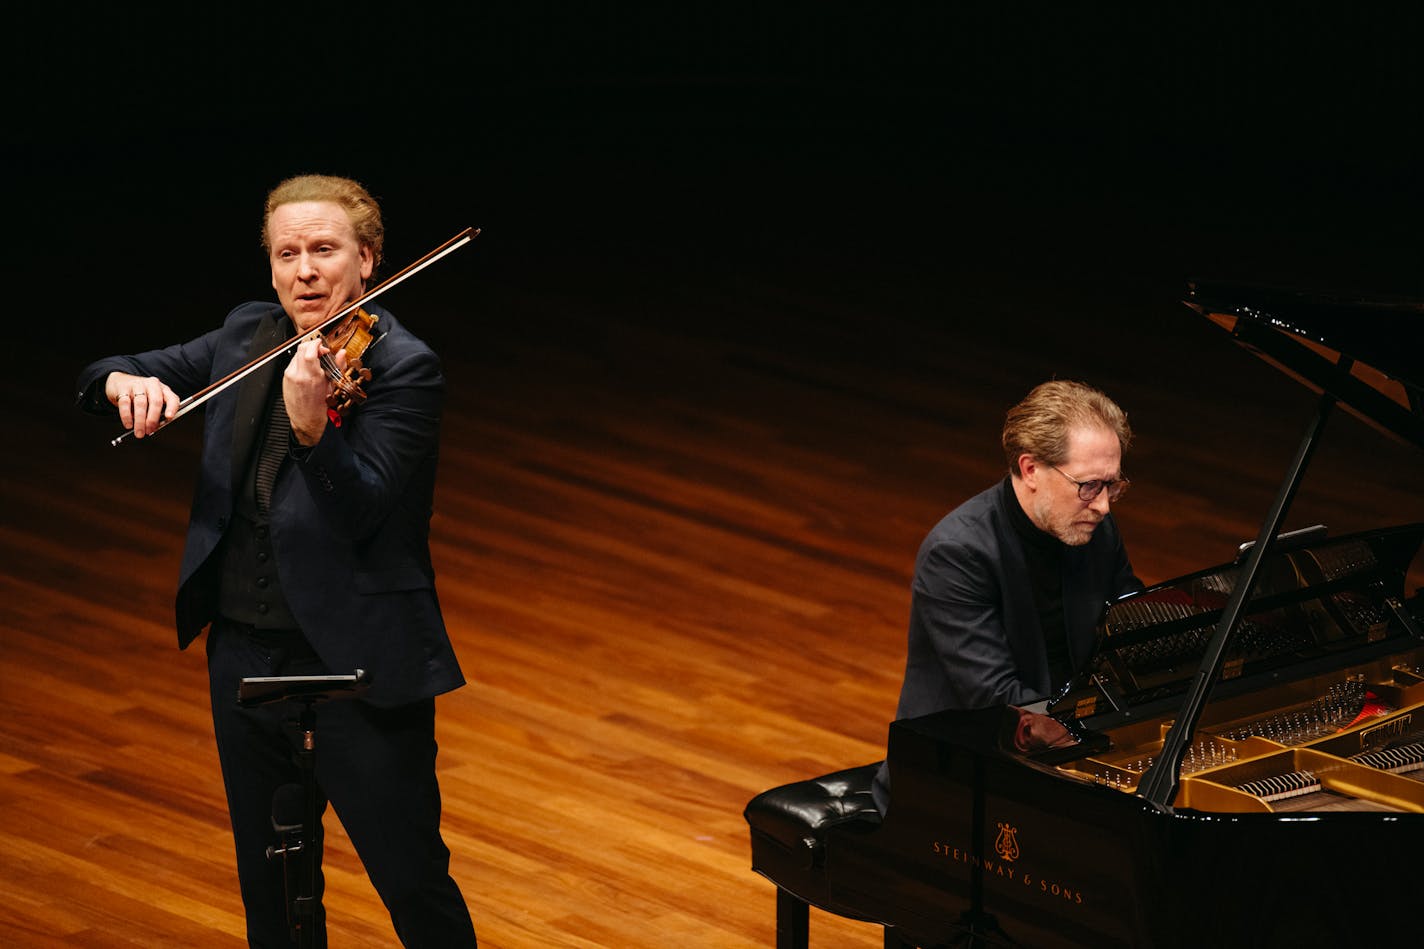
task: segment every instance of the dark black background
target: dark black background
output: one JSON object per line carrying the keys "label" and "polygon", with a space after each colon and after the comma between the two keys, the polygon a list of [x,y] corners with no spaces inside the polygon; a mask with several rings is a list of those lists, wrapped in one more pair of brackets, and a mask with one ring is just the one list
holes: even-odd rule
{"label": "dark black background", "polygon": [[[1104,13],[1079,5],[830,2],[769,4],[479,4],[446,14],[394,8],[371,20],[294,7],[175,14],[128,9],[84,16],[27,9],[11,34],[5,143],[13,247],[5,259],[19,334],[86,359],[196,334],[239,300],[270,293],[256,230],[263,193],[285,175],[318,170],[363,180],[386,206],[390,264],[400,266],[469,224],[486,229],[479,242],[401,294],[450,302],[416,328],[446,353],[513,331],[496,292],[557,291],[569,306],[539,313],[551,332],[584,299],[635,312],[651,286],[690,298],[729,293],[750,276],[845,293],[868,322],[884,312],[981,333],[985,301],[1008,307],[1016,328],[1119,348],[1125,357],[1192,317],[1176,303],[1189,276],[1420,295],[1420,74],[1416,22],[1349,10],[1222,11],[1188,4],[1173,12]],[[765,316],[743,326],[733,305],[720,315],[719,333],[764,332]],[[657,320],[679,319],[677,305],[657,307]]]}

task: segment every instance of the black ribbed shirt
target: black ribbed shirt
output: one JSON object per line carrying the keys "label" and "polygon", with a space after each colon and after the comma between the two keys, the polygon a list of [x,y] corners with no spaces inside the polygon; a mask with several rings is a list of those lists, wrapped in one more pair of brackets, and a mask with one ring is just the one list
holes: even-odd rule
{"label": "black ribbed shirt", "polygon": [[266,419],[244,471],[243,479],[235,488],[235,505],[231,525],[224,539],[218,613],[227,618],[261,630],[296,630],[298,626],[281,588],[268,510],[271,488],[281,468],[290,463],[288,459],[291,434],[282,399],[281,372],[272,381],[267,403]]}

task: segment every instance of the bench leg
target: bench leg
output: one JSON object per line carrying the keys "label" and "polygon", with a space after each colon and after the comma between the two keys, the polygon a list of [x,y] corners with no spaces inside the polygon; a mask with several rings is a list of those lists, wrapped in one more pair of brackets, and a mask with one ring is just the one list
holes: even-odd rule
{"label": "bench leg", "polygon": [[809,905],[781,887],[777,887],[776,922],[777,931],[776,944],[777,949],[808,949],[809,933]]}

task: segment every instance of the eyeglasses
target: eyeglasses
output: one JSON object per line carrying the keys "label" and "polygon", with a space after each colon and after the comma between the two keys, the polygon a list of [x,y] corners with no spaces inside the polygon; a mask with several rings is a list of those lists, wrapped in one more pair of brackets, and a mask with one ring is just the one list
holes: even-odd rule
{"label": "eyeglasses", "polygon": [[1079,481],[1069,476],[1055,465],[1051,467],[1076,486],[1079,499],[1085,502],[1092,502],[1106,488],[1109,501],[1115,503],[1125,494],[1131,482],[1125,478],[1118,479]]}

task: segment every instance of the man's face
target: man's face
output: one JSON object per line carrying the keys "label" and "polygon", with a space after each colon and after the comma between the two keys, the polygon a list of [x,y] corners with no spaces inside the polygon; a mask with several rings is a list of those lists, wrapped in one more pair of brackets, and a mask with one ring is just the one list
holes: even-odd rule
{"label": "man's face", "polygon": [[1014,746],[1019,752],[1032,753],[1054,748],[1070,747],[1079,743],[1059,721],[1049,716],[1030,712],[1024,709],[1017,709],[1019,717],[1014,733]]}
{"label": "man's face", "polygon": [[307,332],[361,294],[373,268],[373,257],[369,248],[361,245],[345,211],[335,202],[298,202],[280,205],[270,215],[267,226],[273,286],[280,302],[300,332]]}
{"label": "man's face", "polygon": [[1121,479],[1121,449],[1117,437],[1105,428],[1076,428],[1069,433],[1067,456],[1058,471],[1034,458],[1025,465],[1025,482],[1033,494],[1027,512],[1036,526],[1070,546],[1079,546],[1087,543],[1098,525],[1109,512],[1108,490],[1102,490],[1091,503],[1080,500],[1075,482]]}

